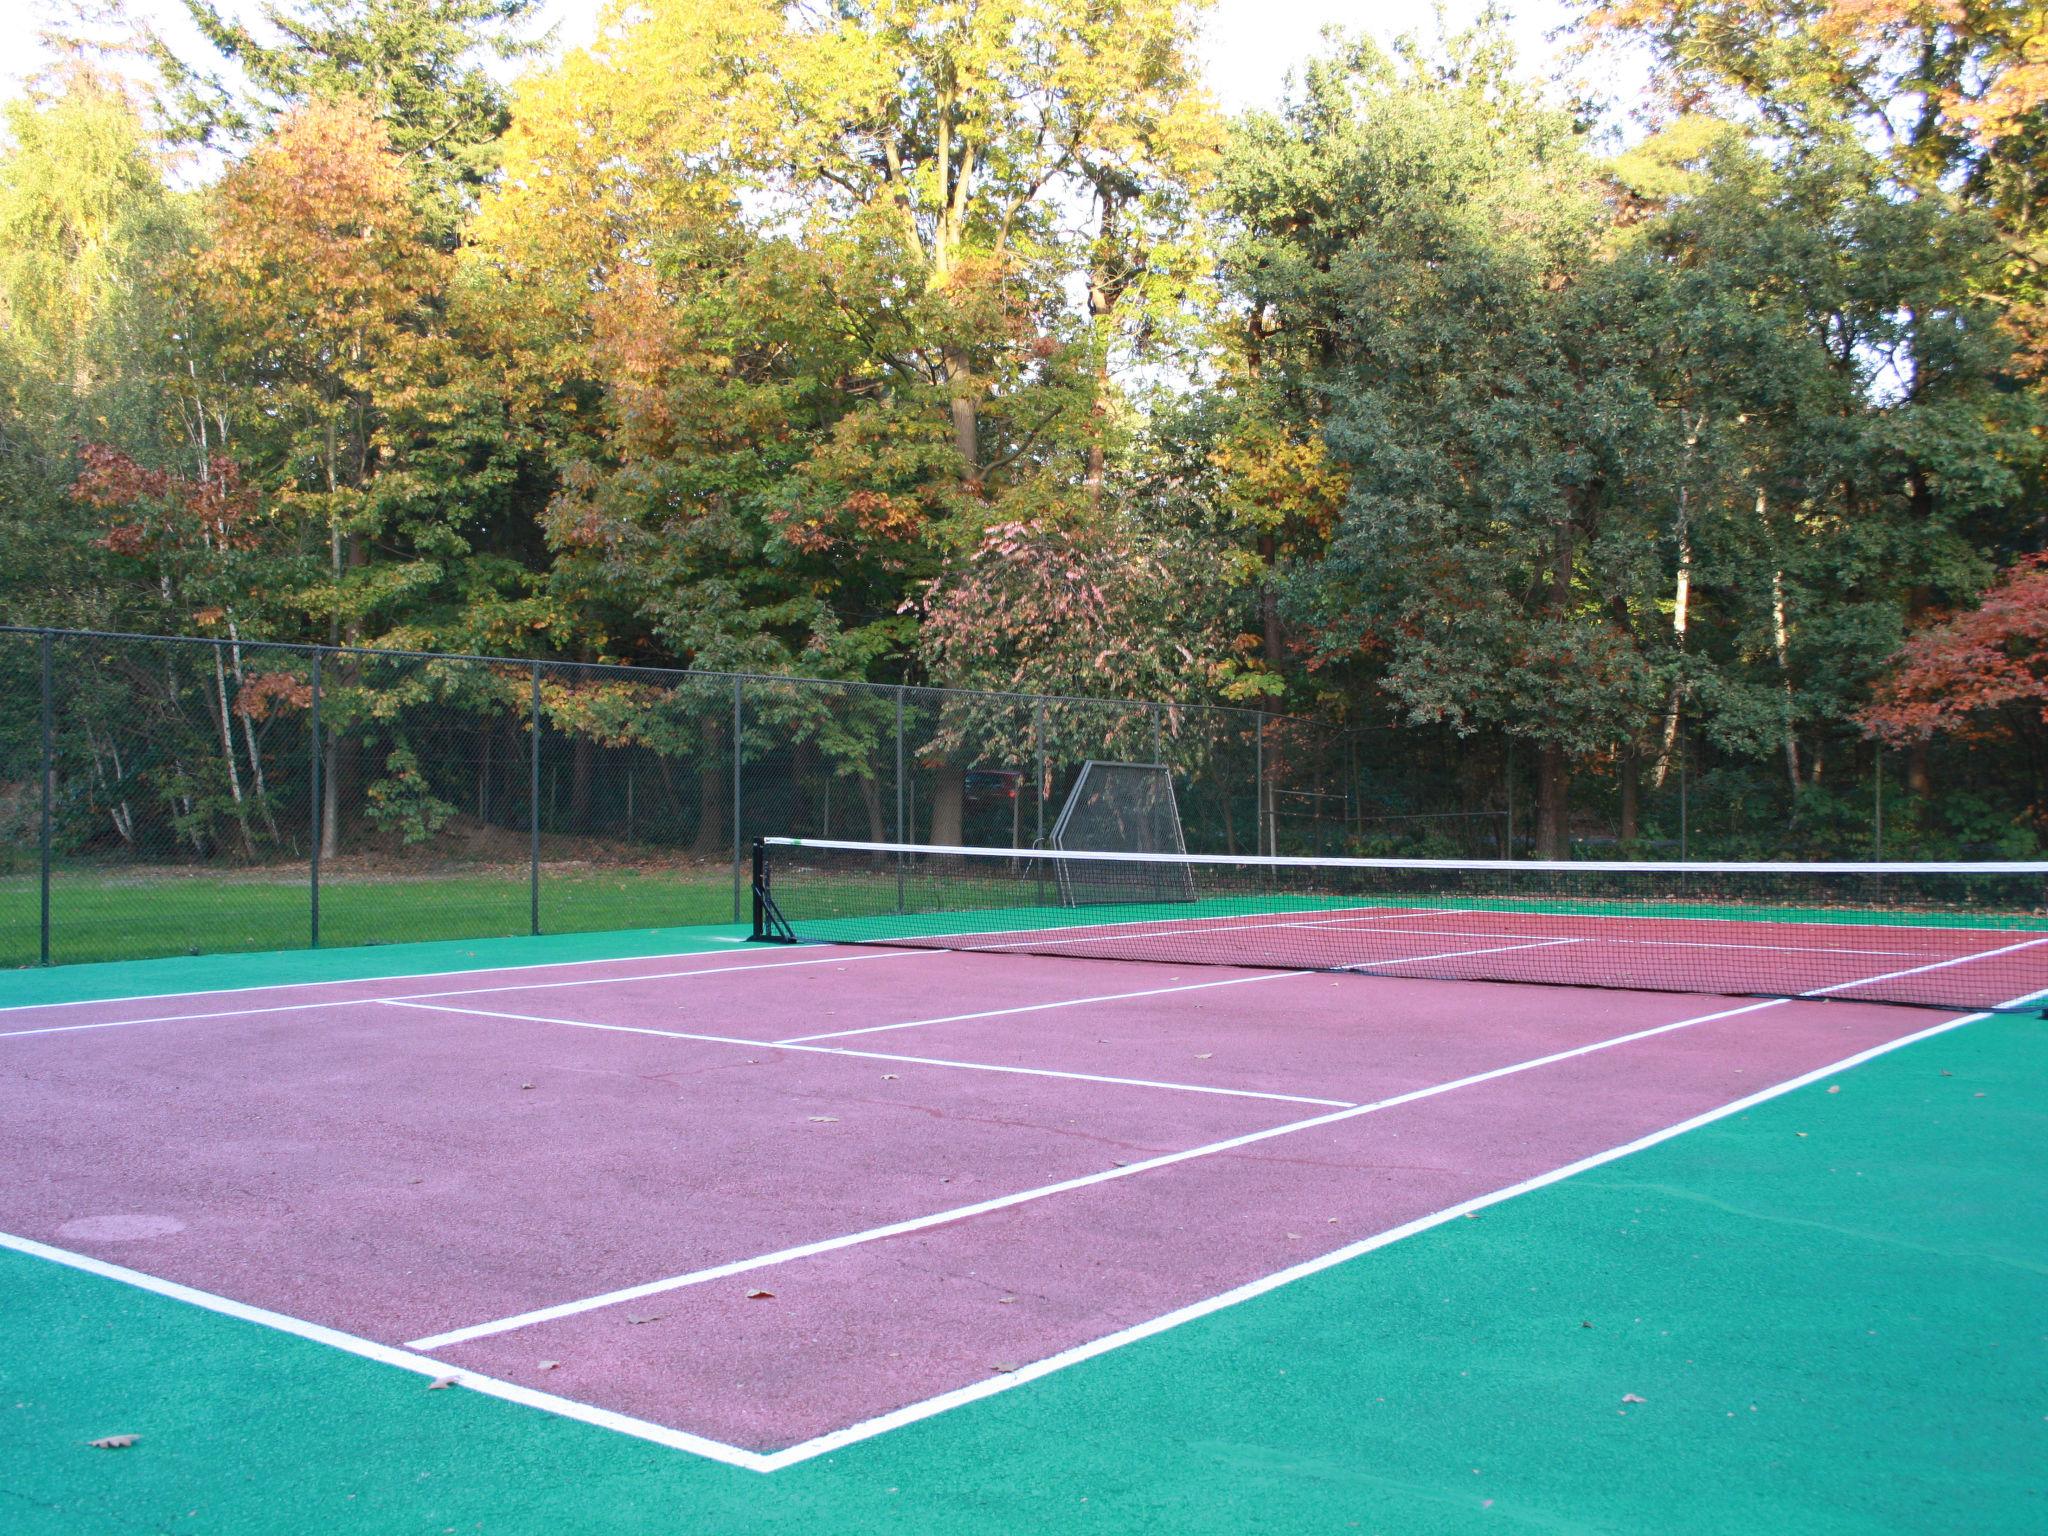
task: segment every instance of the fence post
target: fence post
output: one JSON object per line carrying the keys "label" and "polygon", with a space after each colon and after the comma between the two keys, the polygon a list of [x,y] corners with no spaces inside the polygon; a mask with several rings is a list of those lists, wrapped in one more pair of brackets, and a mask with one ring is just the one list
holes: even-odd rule
{"label": "fence post", "polygon": [[742,678],[736,674],[733,681],[732,724],[732,849],[733,897],[732,920],[736,923],[742,920],[742,783],[743,761],[742,738]]}
{"label": "fence post", "polygon": [[1884,771],[1883,744],[1879,742],[1875,750],[1874,797],[1874,847],[1873,858],[1881,861],[1883,857],[1884,836],[1883,829],[1883,805]]}
{"label": "fence post", "polygon": [[[905,824],[905,690],[900,684],[895,691],[895,841],[900,845],[907,842]],[[895,855],[896,873],[896,909],[901,914],[905,904],[905,856],[900,852]]]}
{"label": "fence post", "polygon": [[531,735],[530,760],[530,935],[539,936],[541,932],[540,903],[541,786],[541,742],[542,720],[541,697],[541,664],[537,660],[531,666]]}
{"label": "fence post", "polygon": [[1153,761],[1158,764],[1164,764],[1164,759],[1161,714],[1161,706],[1154,702],[1150,707],[1151,716]]}
{"label": "fence post", "polygon": [[320,946],[320,881],[323,827],[322,730],[321,715],[322,693],[322,650],[315,646],[312,653],[309,723],[310,783],[311,789],[309,863],[309,947],[316,949]]}
{"label": "fence post", "polygon": [[46,630],[40,635],[40,816],[39,841],[40,921],[40,964],[51,964],[51,878],[54,781],[53,680],[53,636]]}

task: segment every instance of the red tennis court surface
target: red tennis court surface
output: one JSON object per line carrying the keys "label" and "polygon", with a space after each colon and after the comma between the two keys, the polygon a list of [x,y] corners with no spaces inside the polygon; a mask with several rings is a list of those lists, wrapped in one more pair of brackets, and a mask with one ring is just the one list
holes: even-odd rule
{"label": "red tennis court surface", "polygon": [[[1948,1022],[1953,1017],[1851,1001],[1767,1001],[945,951],[765,949],[1,1011],[0,1230],[254,1308],[341,1346],[764,1471],[965,1401],[1344,1254]],[[1428,955],[1448,914],[1412,938]]]}

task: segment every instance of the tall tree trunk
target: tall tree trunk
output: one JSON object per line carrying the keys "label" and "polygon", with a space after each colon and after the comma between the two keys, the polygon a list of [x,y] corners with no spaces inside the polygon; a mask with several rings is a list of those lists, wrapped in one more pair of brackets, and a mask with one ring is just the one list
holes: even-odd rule
{"label": "tall tree trunk", "polygon": [[1620,781],[1620,840],[1625,849],[1632,849],[1639,836],[1639,758],[1632,747],[1619,756],[1617,765]]}
{"label": "tall tree trunk", "polygon": [[730,850],[725,825],[728,769],[724,727],[716,722],[706,722],[704,755],[699,770],[699,809],[697,829],[691,848],[694,855],[707,856]]}
{"label": "tall tree trunk", "polygon": [[868,830],[868,840],[873,843],[893,841],[892,829],[887,825],[879,782],[873,775],[862,775],[856,782],[862,806],[865,812]]}
{"label": "tall tree trunk", "polygon": [[580,834],[588,832],[588,820],[591,807],[595,754],[595,742],[587,736],[579,735],[574,740],[572,756],[572,781],[569,812],[572,831]]}
{"label": "tall tree trunk", "polygon": [[1562,859],[1569,856],[1568,789],[1569,785],[1567,756],[1562,746],[1551,741],[1539,745],[1537,767],[1537,841],[1539,858]]}
{"label": "tall tree trunk", "polygon": [[1280,621],[1276,588],[1272,579],[1272,568],[1277,555],[1277,544],[1274,534],[1266,533],[1259,536],[1258,550],[1262,563],[1262,573],[1258,596],[1262,630],[1263,657],[1268,664],[1278,668],[1284,660],[1284,638]]}
{"label": "tall tree trunk", "polygon": [[958,846],[962,845],[965,770],[957,765],[945,764],[935,769],[929,838],[931,842],[943,846]]}
{"label": "tall tree trunk", "polygon": [[[1674,645],[1682,666],[1686,647],[1693,554],[1690,540],[1687,486],[1682,482],[1679,488],[1679,510],[1677,520],[1678,566],[1675,580],[1672,622]],[[1664,785],[1676,748],[1683,694],[1683,676],[1674,678],[1664,717],[1662,738],[1652,773],[1652,786],[1660,790]]]}

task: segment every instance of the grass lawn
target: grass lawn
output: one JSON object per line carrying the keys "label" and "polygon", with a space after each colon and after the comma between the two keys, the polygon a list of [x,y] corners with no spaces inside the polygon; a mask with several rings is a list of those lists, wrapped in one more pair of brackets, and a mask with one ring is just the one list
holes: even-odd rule
{"label": "grass lawn", "polygon": [[[309,939],[309,892],[304,878],[223,877],[213,872],[136,874],[59,869],[52,880],[52,960],[71,963],[304,947]],[[378,878],[350,875],[321,882],[322,947],[520,935],[530,932],[530,891],[525,869],[494,868],[482,873]],[[620,868],[552,868],[542,865],[541,924],[543,932],[601,931],[728,923],[734,918],[730,873],[698,867],[672,873]],[[0,966],[35,965],[39,954],[39,888],[34,876],[0,878]]]}

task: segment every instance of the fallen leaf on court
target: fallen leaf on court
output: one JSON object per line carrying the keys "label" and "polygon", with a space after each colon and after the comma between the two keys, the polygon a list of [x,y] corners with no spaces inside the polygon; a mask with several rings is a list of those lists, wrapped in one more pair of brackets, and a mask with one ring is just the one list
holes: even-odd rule
{"label": "fallen leaf on court", "polygon": [[1638,1395],[1632,1393],[1624,1394],[1623,1403],[1636,1404],[1646,1403],[1646,1399]]}
{"label": "fallen leaf on court", "polygon": [[139,1437],[134,1434],[117,1434],[88,1441],[89,1447],[103,1449],[118,1449],[129,1448],[136,1444]]}
{"label": "fallen leaf on court", "polygon": [[1796,1132],[1795,1135],[1801,1138],[1806,1138],[1809,1133],[1803,1132]]}
{"label": "fallen leaf on court", "polygon": [[520,1086],[522,1091],[529,1091],[533,1089],[534,1084],[530,1082],[523,1082]]}
{"label": "fallen leaf on court", "polygon": [[1194,1059],[1205,1060],[1212,1059],[1214,1053],[1198,1053]]}
{"label": "fallen leaf on court", "polygon": [[1111,1167],[1120,1168],[1127,1166],[1125,1161],[1115,1160],[1117,1161],[1112,1161]]}
{"label": "fallen leaf on court", "polygon": [[1299,1240],[1301,1235],[1297,1233],[1289,1232],[1286,1235],[1289,1240]]}
{"label": "fallen leaf on court", "polygon": [[1592,1329],[1594,1325],[1589,1321],[1582,1321],[1580,1325],[1582,1329]]}
{"label": "fallen leaf on court", "polygon": [[747,1292],[747,1299],[774,1299],[775,1293],[764,1289],[756,1289]]}
{"label": "fallen leaf on court", "polygon": [[543,1360],[538,1363],[537,1369],[542,1372],[548,1372],[559,1369],[561,1362],[553,1360]]}
{"label": "fallen leaf on court", "polygon": [[1479,1219],[1476,1212],[1464,1212],[1464,1219],[1473,1220]]}
{"label": "fallen leaf on court", "polygon": [[628,1313],[624,1320],[630,1325],[648,1324],[661,1320],[666,1314]]}
{"label": "fallen leaf on court", "polygon": [[456,1375],[446,1375],[434,1379],[429,1385],[428,1390],[438,1390],[445,1389],[457,1383],[459,1379]]}
{"label": "fallen leaf on court", "polygon": [[1939,1074],[1945,1077],[1952,1077],[1954,1074],[1950,1071],[1945,1069]]}
{"label": "fallen leaf on court", "polygon": [[1000,1304],[1013,1304],[1017,1298],[1013,1296],[1004,1296],[997,1299]]}
{"label": "fallen leaf on court", "polygon": [[837,1123],[837,1117],[823,1116],[811,1116],[809,1118],[812,1123]]}
{"label": "fallen leaf on court", "polygon": [[1827,1088],[1826,1093],[1833,1094],[1839,1093],[1840,1089],[1839,1085],[1832,1085]]}
{"label": "fallen leaf on court", "polygon": [[995,1363],[990,1368],[993,1372],[1006,1374],[1014,1372],[1017,1368],[1015,1365],[1006,1363]]}
{"label": "fallen leaf on court", "polygon": [[886,1073],[883,1076],[883,1080],[890,1081],[898,1080],[898,1074]]}

